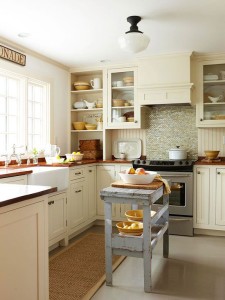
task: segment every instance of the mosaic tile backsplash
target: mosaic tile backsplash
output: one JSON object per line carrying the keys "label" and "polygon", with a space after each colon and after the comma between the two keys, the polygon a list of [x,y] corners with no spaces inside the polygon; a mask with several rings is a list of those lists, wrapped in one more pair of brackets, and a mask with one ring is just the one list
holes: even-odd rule
{"label": "mosaic tile backsplash", "polygon": [[194,107],[188,106],[170,106],[167,105],[163,106],[154,106],[150,107],[145,114],[146,132],[146,154],[148,159],[169,159],[169,150],[176,148],[177,145],[188,151],[188,158],[193,159],[197,159],[198,155],[198,133],[196,125],[196,112]]}

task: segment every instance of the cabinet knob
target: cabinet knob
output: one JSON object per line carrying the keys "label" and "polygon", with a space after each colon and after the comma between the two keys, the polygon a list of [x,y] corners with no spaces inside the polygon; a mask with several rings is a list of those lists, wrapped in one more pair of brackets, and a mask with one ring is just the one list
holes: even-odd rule
{"label": "cabinet knob", "polygon": [[89,170],[90,174],[92,171],[93,170]]}
{"label": "cabinet knob", "polygon": [[201,119],[200,117],[200,121],[203,121],[202,117]]}
{"label": "cabinet knob", "polygon": [[138,123],[137,119],[136,121],[135,119],[134,123]]}
{"label": "cabinet knob", "polygon": [[197,173],[197,174],[201,174],[199,170]]}
{"label": "cabinet knob", "polygon": [[222,173],[218,172],[216,173],[219,175]]}

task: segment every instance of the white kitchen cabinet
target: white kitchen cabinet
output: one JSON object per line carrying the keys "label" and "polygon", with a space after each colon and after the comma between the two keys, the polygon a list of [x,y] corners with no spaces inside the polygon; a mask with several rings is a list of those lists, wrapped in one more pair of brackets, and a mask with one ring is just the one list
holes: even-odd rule
{"label": "white kitchen cabinet", "polygon": [[220,72],[225,72],[225,56],[213,55],[209,56],[196,56],[195,60],[196,60],[195,70],[196,76],[195,82],[196,88],[195,94],[196,104],[196,121],[197,127],[225,127],[225,94],[224,96],[225,88],[225,75]]}
{"label": "white kitchen cabinet", "polygon": [[76,168],[76,167],[70,170],[69,196],[68,207],[68,217],[69,235],[73,234],[77,229],[78,226],[86,221],[88,217],[88,211],[87,190],[86,171],[85,167],[80,167]]}
{"label": "white kitchen cabinet", "polygon": [[[115,181],[115,175],[116,177],[115,165],[108,165],[102,164],[104,165],[98,165],[97,168],[97,216],[103,219],[104,217],[104,204],[100,197],[100,191],[104,188],[111,185],[111,183]],[[112,212],[112,216],[115,217],[116,213],[116,207],[117,206],[113,205]]]}
{"label": "white kitchen cabinet", "polygon": [[[104,188],[109,186],[114,182],[118,180],[120,180],[119,173],[121,171],[131,166],[132,165],[126,164],[123,165],[119,164],[113,164],[109,165],[104,164],[102,165],[98,165],[97,168],[97,216],[101,218],[102,220],[104,217],[104,202],[101,200],[100,195],[100,191]],[[112,207],[112,216],[114,220],[117,220],[124,219],[124,213],[127,209],[131,209],[129,205],[117,204],[118,205],[113,204]]]}
{"label": "white kitchen cabinet", "polygon": [[225,168],[216,168],[216,225],[223,226],[225,230]]}
{"label": "white kitchen cabinet", "polygon": [[47,230],[48,226],[47,221],[47,196],[40,197],[0,208],[0,238],[1,242],[0,253],[1,260],[0,277],[0,289],[1,299],[8,300],[15,300],[19,299],[28,300],[34,299],[39,300],[45,300],[49,299],[48,275],[48,234]]}
{"label": "white kitchen cabinet", "polygon": [[87,189],[88,197],[87,195],[88,201],[88,219],[91,220],[91,219],[95,220],[96,218],[96,166],[87,166],[86,175],[87,185]]}
{"label": "white kitchen cabinet", "polygon": [[199,165],[196,169],[195,184],[196,192],[195,190],[196,195],[195,212],[195,220],[196,226],[194,227],[200,227],[204,226],[209,225],[210,219],[209,220],[210,206],[210,168],[208,167],[199,167]]}
{"label": "white kitchen cabinet", "polygon": [[[79,139],[90,139],[90,138],[103,140],[103,128],[96,128],[96,130],[75,130],[73,126],[73,122],[79,121],[89,123],[97,124],[97,120],[103,117],[103,71],[100,69],[96,70],[84,71],[71,71],[71,87],[70,110],[70,121],[71,147],[71,151],[77,151],[79,147]],[[89,82],[95,78],[99,78],[102,83],[102,88],[98,89],[91,88],[87,90],[75,90],[74,86],[74,82]],[[81,108],[75,109],[73,104],[85,100],[90,103],[96,103],[97,107],[91,109]]]}
{"label": "white kitchen cabinet", "polygon": [[106,128],[120,129],[131,128],[141,128],[141,115],[140,106],[138,105],[137,90],[137,69],[138,68],[134,67],[127,68],[109,69],[107,74],[108,76],[108,85],[107,90],[108,94],[107,105],[107,121]]}
{"label": "white kitchen cabinet", "polygon": [[1,178],[0,181],[0,183],[5,183],[16,184],[20,184],[24,185],[27,184],[27,175],[21,175],[17,176],[14,176],[5,178]]}
{"label": "white kitchen cabinet", "polygon": [[192,88],[193,84],[191,82],[191,53],[184,53],[182,54],[159,55],[153,56],[148,58],[140,59],[138,63],[138,97],[140,106],[141,105],[174,104],[192,104]]}
{"label": "white kitchen cabinet", "polygon": [[216,230],[225,231],[225,207],[224,203],[225,195],[225,168],[222,166],[211,166],[195,166],[194,169],[195,182],[194,201],[194,228],[198,229],[211,230]]}
{"label": "white kitchen cabinet", "polygon": [[60,245],[64,246],[68,245],[67,224],[67,196],[66,192],[57,193],[57,192],[48,197],[48,210],[49,232],[49,246],[51,246],[56,243],[60,241]]}

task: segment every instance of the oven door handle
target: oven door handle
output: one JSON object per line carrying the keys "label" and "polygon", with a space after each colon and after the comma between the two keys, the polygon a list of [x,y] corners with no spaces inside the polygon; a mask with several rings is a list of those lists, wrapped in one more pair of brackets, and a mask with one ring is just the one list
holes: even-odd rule
{"label": "oven door handle", "polygon": [[165,177],[189,177],[192,175],[186,175],[180,174],[181,175],[176,175],[170,174],[172,175],[165,175],[163,174],[160,176]]}
{"label": "oven door handle", "polygon": [[184,222],[191,221],[191,220],[187,218],[188,219],[183,219],[182,217],[182,219],[170,217],[171,222],[172,221],[179,222]]}

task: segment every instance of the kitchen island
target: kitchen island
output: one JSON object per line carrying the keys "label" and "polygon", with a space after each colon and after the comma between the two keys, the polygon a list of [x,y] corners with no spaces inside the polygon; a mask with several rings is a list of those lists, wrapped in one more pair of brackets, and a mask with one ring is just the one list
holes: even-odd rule
{"label": "kitchen island", "polygon": [[[151,280],[151,265],[152,251],[159,240],[163,237],[163,253],[164,257],[168,257],[169,251],[169,244],[168,223],[169,213],[168,209],[169,205],[169,195],[163,193],[163,182],[157,182],[157,186],[152,189],[129,188],[107,187],[100,192],[101,198],[104,202],[105,212],[105,237],[106,269],[106,284],[110,286],[112,285],[112,254],[118,255],[131,256],[143,258],[144,276],[144,288],[145,292],[151,292],[152,285]],[[135,208],[139,206],[143,208],[143,234],[140,236],[131,236],[112,233],[112,203],[132,204],[133,208]],[[154,207],[154,203],[163,195],[163,205],[161,206]],[[151,211],[153,206],[157,213],[151,218]]]}

